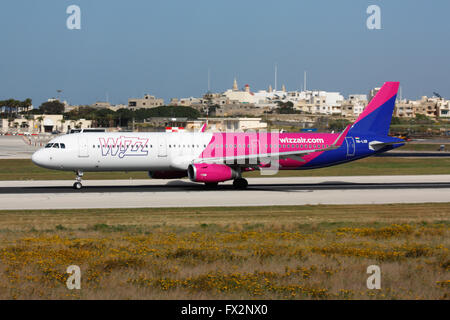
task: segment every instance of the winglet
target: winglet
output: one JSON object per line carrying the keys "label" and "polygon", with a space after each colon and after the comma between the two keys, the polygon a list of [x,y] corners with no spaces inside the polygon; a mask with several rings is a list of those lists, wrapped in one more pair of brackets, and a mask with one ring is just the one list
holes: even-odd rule
{"label": "winglet", "polygon": [[207,125],[206,121],[199,130],[199,132],[205,132]]}

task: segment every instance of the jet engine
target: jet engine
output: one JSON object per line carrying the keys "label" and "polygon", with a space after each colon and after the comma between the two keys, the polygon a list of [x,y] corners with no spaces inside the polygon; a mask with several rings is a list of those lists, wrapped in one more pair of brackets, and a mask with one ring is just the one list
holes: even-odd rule
{"label": "jet engine", "polygon": [[212,183],[222,182],[228,180],[236,179],[240,176],[238,171],[226,165],[220,164],[190,164],[188,168],[188,176],[190,180],[195,182]]}

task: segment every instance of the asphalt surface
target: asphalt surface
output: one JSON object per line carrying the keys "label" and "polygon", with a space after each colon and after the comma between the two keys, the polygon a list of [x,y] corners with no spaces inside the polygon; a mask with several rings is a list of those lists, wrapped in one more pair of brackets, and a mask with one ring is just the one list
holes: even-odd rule
{"label": "asphalt surface", "polygon": [[76,208],[121,208],[144,207],[190,207],[223,206],[294,205],[317,204],[374,204],[399,203],[450,202],[450,175],[427,175],[425,176],[320,177],[302,178],[250,178],[248,190],[234,190],[230,182],[219,185],[216,189],[208,189],[201,184],[193,183],[188,180],[103,180],[85,181],[83,189],[79,190],[71,189],[73,181],[0,181],[0,209],[53,209]]}

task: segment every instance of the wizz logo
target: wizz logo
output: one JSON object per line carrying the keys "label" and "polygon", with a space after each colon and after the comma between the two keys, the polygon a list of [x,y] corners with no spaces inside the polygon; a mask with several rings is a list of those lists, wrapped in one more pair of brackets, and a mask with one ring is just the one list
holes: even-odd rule
{"label": "wizz logo", "polygon": [[122,136],[118,138],[98,138],[101,146],[102,156],[117,156],[120,158],[127,156],[144,156],[148,155],[148,139],[144,138],[132,137],[126,137]]}

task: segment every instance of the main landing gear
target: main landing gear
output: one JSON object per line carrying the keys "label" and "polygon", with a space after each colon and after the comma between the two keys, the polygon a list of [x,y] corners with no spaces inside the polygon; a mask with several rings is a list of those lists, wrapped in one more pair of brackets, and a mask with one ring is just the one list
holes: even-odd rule
{"label": "main landing gear", "polygon": [[236,189],[243,190],[247,188],[248,187],[248,183],[246,179],[244,178],[238,178],[233,181],[233,187]]}
{"label": "main landing gear", "polygon": [[83,176],[83,172],[79,170],[77,170],[76,173],[76,181],[73,185],[73,188],[77,190],[81,189],[82,187],[81,181]]}
{"label": "main landing gear", "polygon": [[216,189],[218,186],[218,182],[207,182],[209,183],[205,183],[205,187],[208,189]]}

